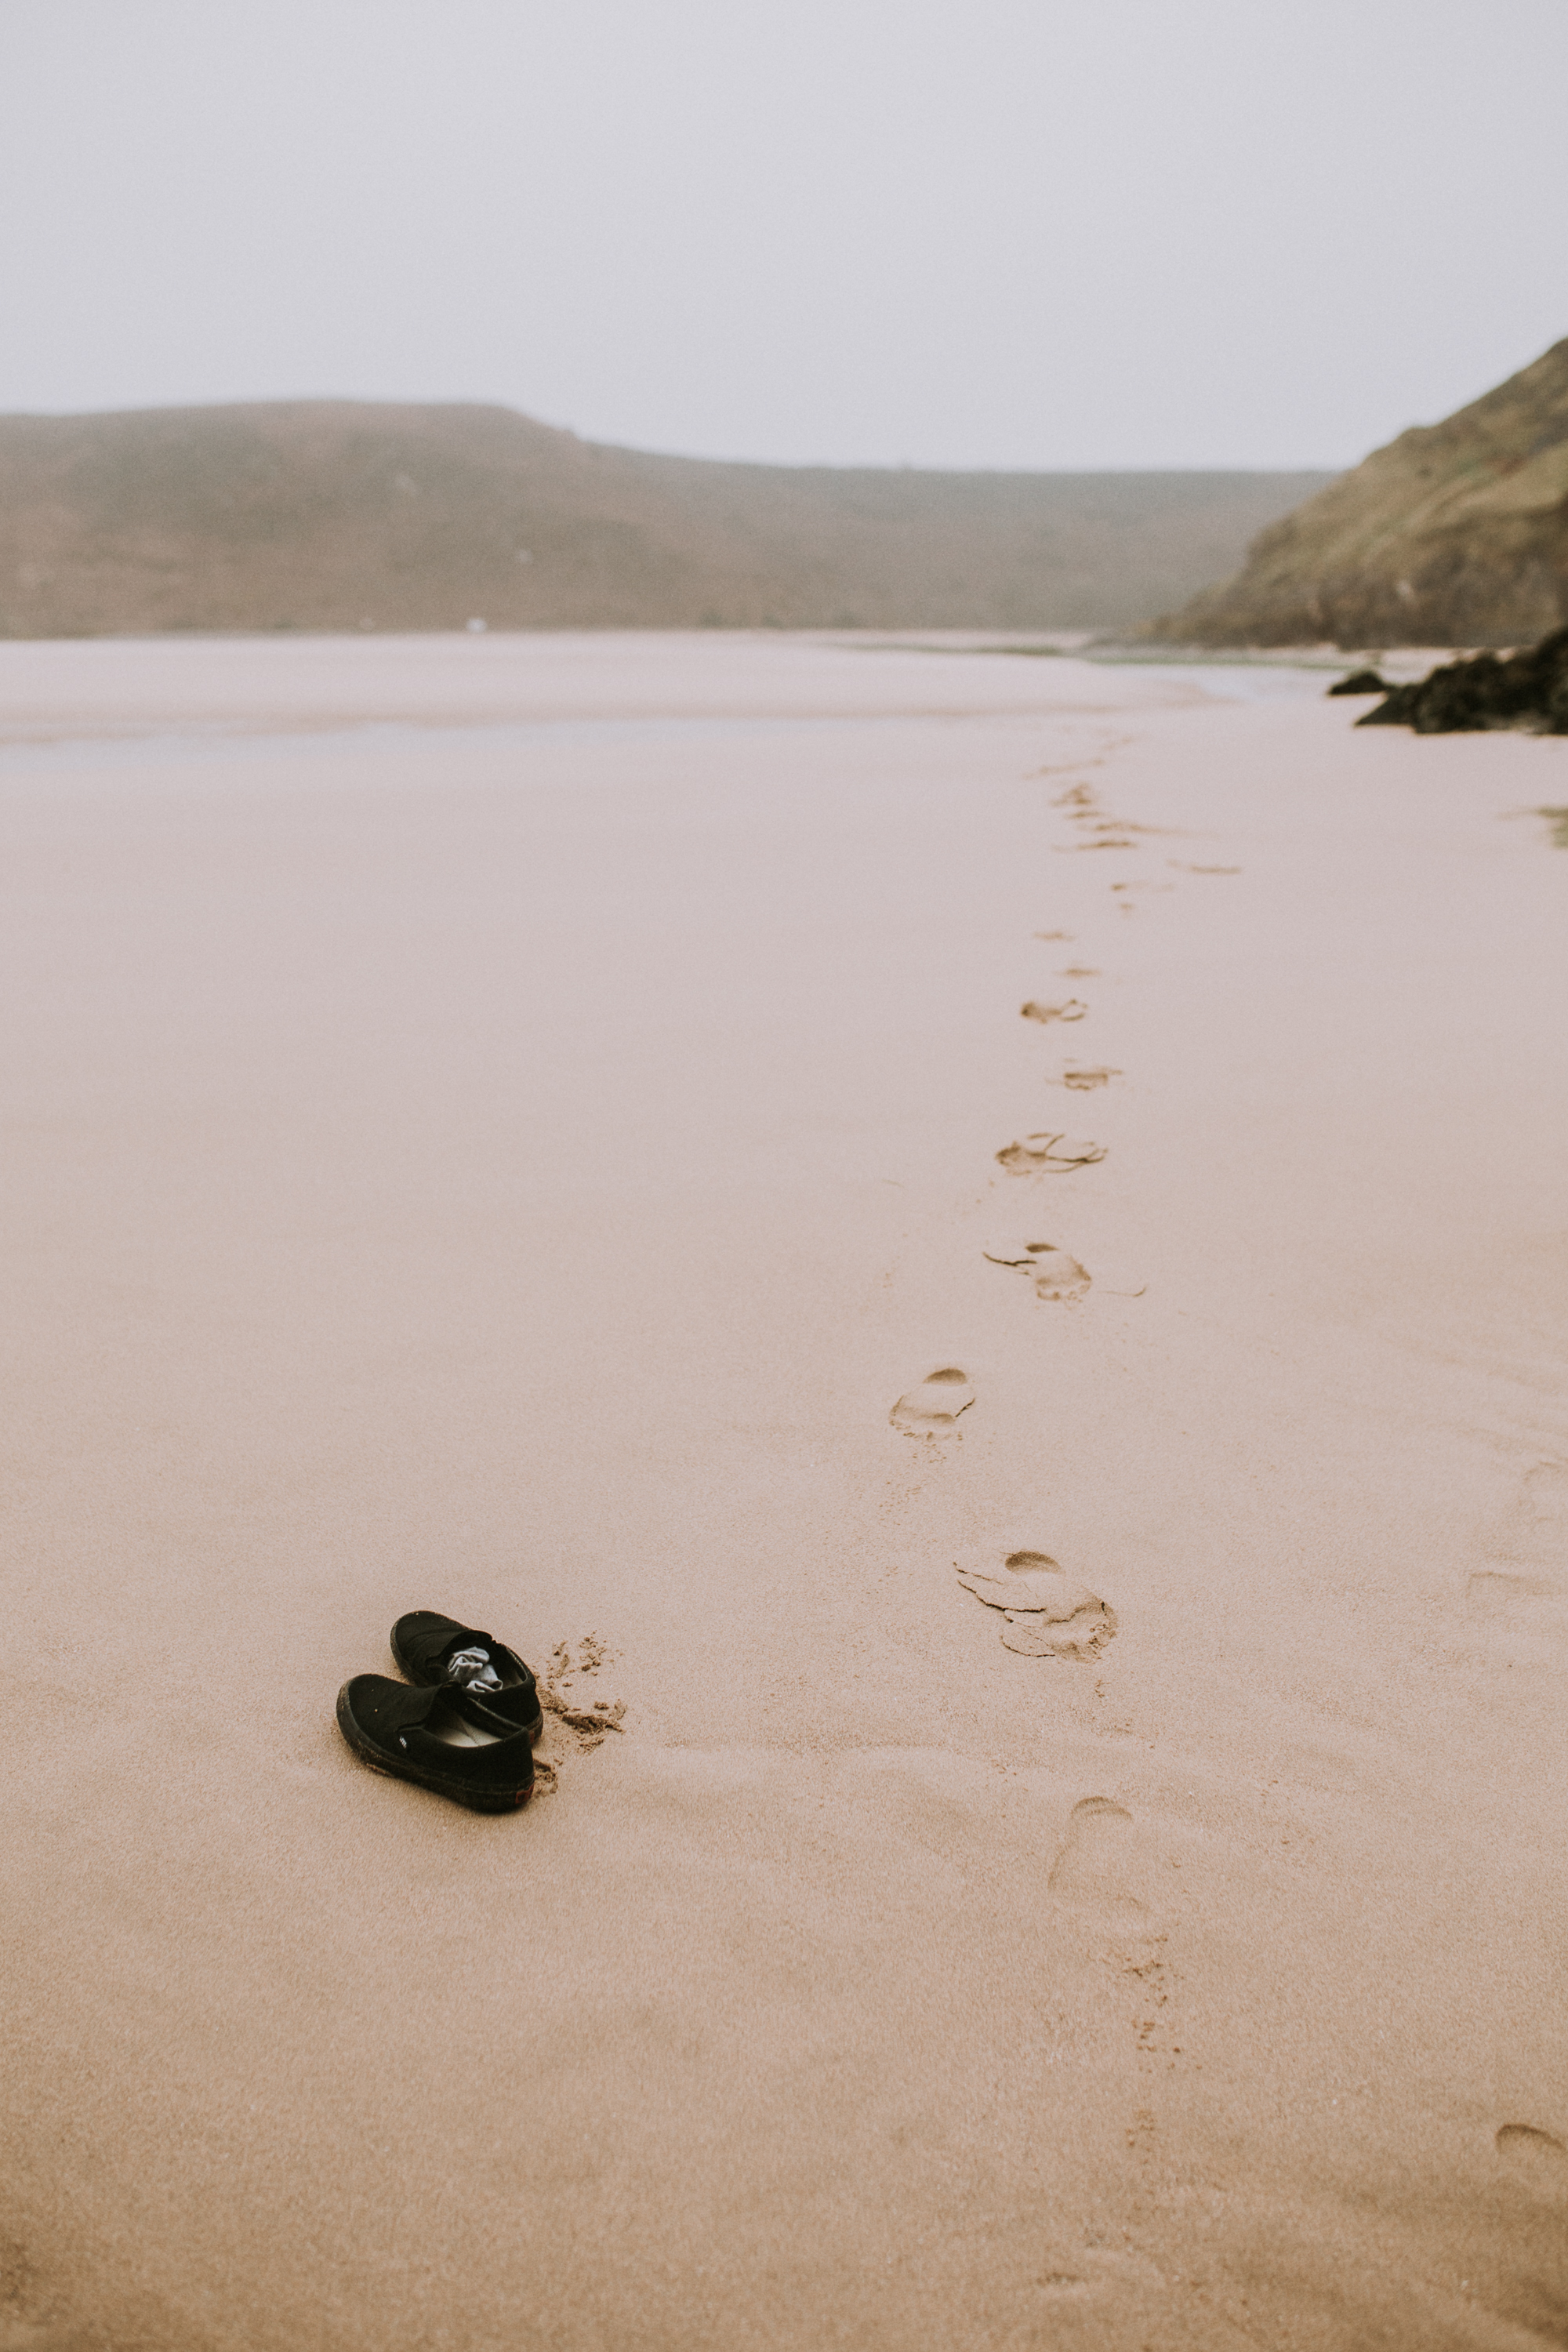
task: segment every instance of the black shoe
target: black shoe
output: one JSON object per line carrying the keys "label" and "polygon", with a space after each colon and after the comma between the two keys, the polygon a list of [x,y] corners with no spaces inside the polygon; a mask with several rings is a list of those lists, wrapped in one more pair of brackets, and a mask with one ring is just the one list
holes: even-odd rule
{"label": "black shoe", "polygon": [[364,1674],[349,1680],[339,1693],[336,1713],[340,1730],[358,1757],[374,1769],[413,1781],[481,1812],[510,1811],[524,1803],[532,1790],[534,1771],[530,1734],[487,1707],[462,1687],[413,1688],[384,1676]]}
{"label": "black shoe", "polygon": [[515,1653],[489,1635],[437,1612],[418,1610],[402,1616],[391,1630],[390,1643],[395,1663],[410,1682],[425,1687],[443,1684],[466,1687],[481,1704],[536,1738],[542,1727],[542,1710],[534,1675]]}

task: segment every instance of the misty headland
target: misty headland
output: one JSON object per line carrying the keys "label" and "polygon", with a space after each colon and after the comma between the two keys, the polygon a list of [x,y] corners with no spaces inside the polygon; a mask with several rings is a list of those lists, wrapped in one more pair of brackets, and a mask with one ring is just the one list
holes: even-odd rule
{"label": "misty headland", "polygon": [[0,637],[211,632],[580,628],[908,628],[1084,631],[1215,647],[1514,645],[1568,619],[1568,341],[1522,372],[1440,425],[1415,427],[1347,473],[1194,471],[1030,474],[743,465],[601,446],[497,406],[322,402],[275,403],[69,417],[0,417]]}
{"label": "misty headland", "polygon": [[1324,473],[1198,471],[1028,474],[727,464],[600,446],[500,407],[302,401],[79,417],[0,417],[0,635],[16,637],[184,631],[452,629],[479,618],[491,627],[887,627],[1126,629],[1234,569],[1257,533],[1325,484]]}

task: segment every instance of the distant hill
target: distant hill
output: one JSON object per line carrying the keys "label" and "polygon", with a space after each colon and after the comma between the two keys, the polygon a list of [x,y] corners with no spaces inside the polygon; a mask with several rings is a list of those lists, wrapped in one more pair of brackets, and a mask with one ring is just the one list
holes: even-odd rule
{"label": "distant hill", "polygon": [[1568,621],[1568,339],[1521,372],[1436,426],[1413,428],[1260,534],[1239,574],[1152,625],[1152,634],[1170,642],[1266,646],[1331,640],[1344,647],[1408,645],[1499,646],[1528,644]]}
{"label": "distant hill", "polygon": [[18,637],[194,630],[446,630],[480,617],[492,627],[767,625],[1124,629],[1232,570],[1254,533],[1330,478],[1321,473],[1018,474],[765,467],[656,456],[588,443],[500,407],[309,401],[74,416],[0,416],[0,635]]}

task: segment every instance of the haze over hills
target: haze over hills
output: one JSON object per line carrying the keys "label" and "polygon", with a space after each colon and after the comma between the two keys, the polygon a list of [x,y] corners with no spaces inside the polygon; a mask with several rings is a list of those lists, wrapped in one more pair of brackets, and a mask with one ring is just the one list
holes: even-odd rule
{"label": "haze over hills", "polygon": [[1261,533],[1238,577],[1205,593],[1153,625],[1151,633],[1171,642],[1269,646],[1330,640],[1346,647],[1406,645],[1497,646],[1528,644],[1568,622],[1568,339],[1519,373],[1436,426],[1412,428]]}
{"label": "haze over hills", "polygon": [[447,630],[480,617],[491,627],[793,626],[1127,629],[1232,571],[1254,534],[1331,478],[1325,472],[975,473],[760,466],[660,456],[587,443],[500,406],[300,401],[86,415],[0,417],[0,635],[21,637],[199,630]]}

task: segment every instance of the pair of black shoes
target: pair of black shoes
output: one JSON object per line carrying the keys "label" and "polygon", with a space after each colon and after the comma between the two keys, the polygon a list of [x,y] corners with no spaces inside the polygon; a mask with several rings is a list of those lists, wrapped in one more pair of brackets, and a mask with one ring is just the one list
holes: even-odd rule
{"label": "pair of black shoes", "polygon": [[373,1769],[413,1781],[477,1811],[500,1813],[526,1803],[534,1784],[532,1744],[542,1729],[542,1715],[535,1677],[517,1654],[488,1634],[435,1612],[420,1610],[402,1616],[391,1630],[391,1651],[407,1683],[368,1673],[353,1677],[339,1692],[337,1724],[352,1750]]}

